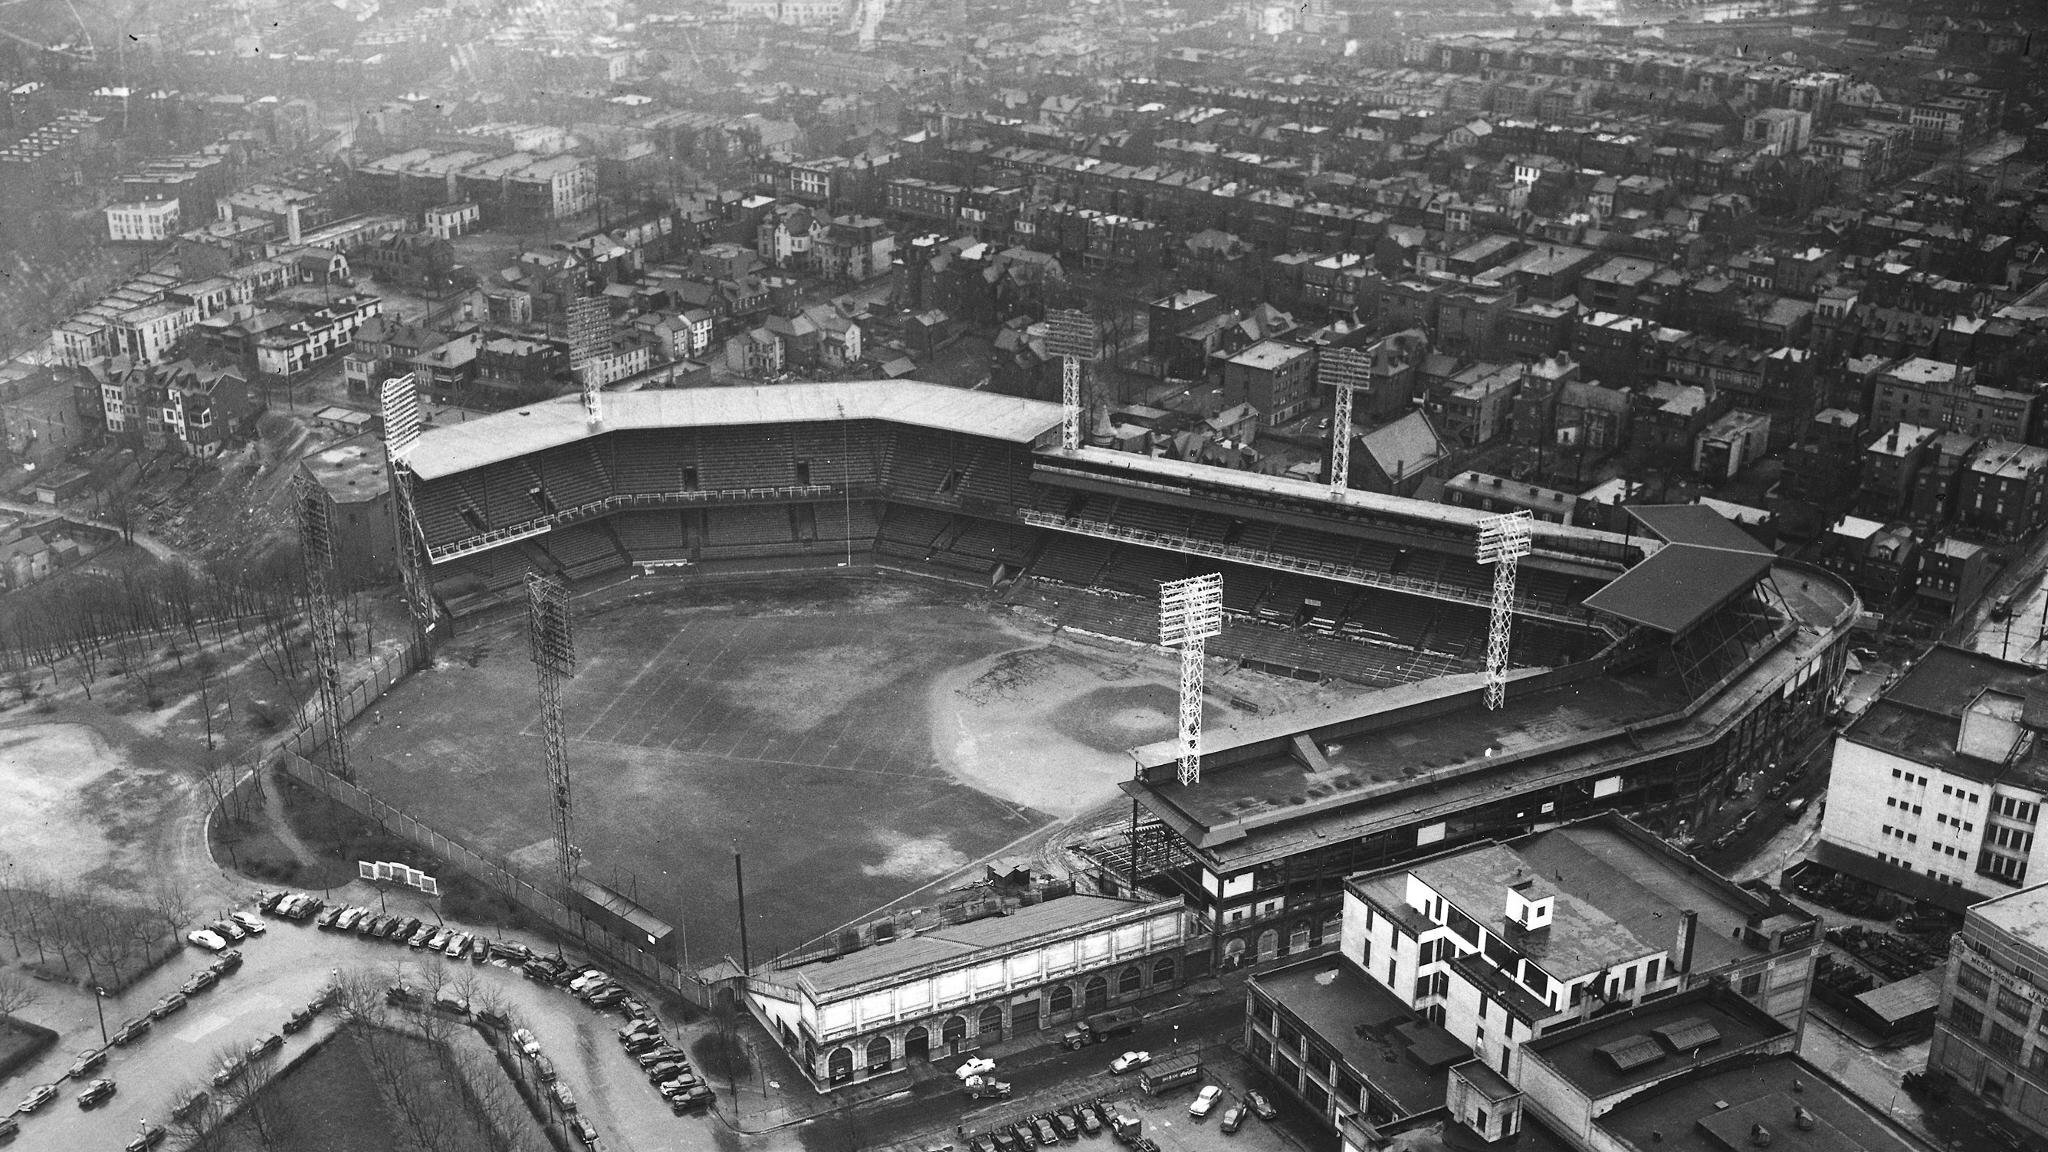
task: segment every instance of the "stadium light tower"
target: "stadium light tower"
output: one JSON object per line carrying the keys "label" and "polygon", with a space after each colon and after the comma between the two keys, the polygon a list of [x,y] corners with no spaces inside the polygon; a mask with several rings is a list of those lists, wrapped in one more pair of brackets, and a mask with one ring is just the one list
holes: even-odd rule
{"label": "stadium light tower", "polygon": [[1517,567],[1520,559],[1531,551],[1532,513],[1525,510],[1488,517],[1480,522],[1477,561],[1494,567],[1493,595],[1487,651],[1485,701],[1488,708],[1497,710],[1503,706],[1505,698]]}
{"label": "stadium light tower", "polygon": [[529,619],[530,654],[537,671],[545,755],[553,799],[553,816],[557,871],[565,892],[575,875],[579,853],[571,841],[572,820],[570,783],[560,685],[575,672],[575,660],[567,586],[551,577],[529,572],[526,578]]}
{"label": "stadium light tower", "polygon": [[1084,360],[1092,360],[1097,354],[1097,331],[1092,317],[1080,310],[1051,310],[1046,317],[1048,351],[1061,358],[1062,365],[1063,447],[1071,452],[1081,446],[1082,393],[1081,384],[1081,365]]}
{"label": "stadium light tower", "polygon": [[335,560],[332,527],[324,490],[309,476],[302,473],[294,484],[301,555],[308,596],[308,621],[329,770],[343,780],[352,780],[341,705],[342,694],[338,666],[339,615],[334,601],[330,570]]}
{"label": "stadium light tower", "polygon": [[421,417],[415,375],[408,373],[383,380],[379,395],[384,431],[388,482],[393,498],[397,539],[395,553],[401,577],[415,647],[423,650],[434,624],[434,603],[424,576],[421,534],[413,502],[411,470],[404,463],[420,434]]}
{"label": "stadium light tower", "polygon": [[1214,574],[1161,583],[1159,601],[1161,645],[1180,649],[1179,744],[1179,780],[1184,787],[1198,782],[1200,775],[1205,639],[1221,632],[1222,575]]}
{"label": "stadium light tower", "polygon": [[1318,356],[1317,371],[1318,384],[1333,391],[1329,484],[1332,496],[1342,496],[1348,489],[1354,390],[1370,385],[1373,360],[1370,355],[1351,348],[1324,348]]}

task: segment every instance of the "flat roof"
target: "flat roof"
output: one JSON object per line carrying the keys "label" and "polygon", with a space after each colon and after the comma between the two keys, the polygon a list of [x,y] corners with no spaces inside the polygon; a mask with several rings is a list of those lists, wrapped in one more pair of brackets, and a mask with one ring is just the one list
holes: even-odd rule
{"label": "flat roof", "polygon": [[1586,606],[1669,635],[1680,635],[1750,588],[1773,565],[1772,553],[1672,543],[1584,599]]}
{"label": "flat roof", "polygon": [[1960,753],[1957,748],[1964,713],[1984,691],[2025,699],[2028,682],[2042,673],[2038,668],[1942,643],[1927,650],[1896,683],[1874,700],[1843,736],[1851,741],[1956,775],[1987,783],[2006,779],[2034,789],[2048,788],[2048,752],[2037,740],[2018,757],[1999,764]]}
{"label": "flat roof", "polygon": [[1693,545],[1766,555],[1771,555],[1770,550],[1715,509],[1705,504],[1630,505],[1627,510],[1634,519],[1667,543]]}
{"label": "flat roof", "polygon": [[1148,917],[1180,910],[1180,900],[1142,902],[1078,893],[1019,908],[1006,915],[939,927],[919,934],[831,959],[801,965],[776,975],[796,981],[818,999],[828,998],[831,994],[951,961],[963,961],[983,954],[1022,947],[1052,937],[1071,934],[1096,923],[1138,913]]}
{"label": "flat roof", "polygon": [[601,426],[595,430],[587,423],[579,397],[569,396],[425,432],[412,448],[405,461],[421,479],[434,479],[614,431],[874,419],[1029,444],[1061,424],[1062,411],[1056,404],[918,382],[882,380],[599,393]]}
{"label": "flat roof", "polygon": [[[1428,1067],[1416,1057],[1430,1055],[1427,1032],[1407,1026],[1422,1025],[1441,1033],[1379,984],[1362,976],[1350,962],[1334,957],[1321,957],[1250,977],[1250,982],[1304,1025],[1375,1089],[1375,1095],[1389,1101],[1397,1115],[1411,1115],[1443,1105],[1448,1072]],[[1469,1051],[1459,1044],[1458,1055],[1469,1056]]]}
{"label": "flat roof", "polygon": [[[1550,976],[1564,983],[1666,950],[1668,945],[1639,937],[1573,885],[1554,884],[1542,874],[1532,872],[1522,854],[1508,845],[1491,844],[1414,865],[1408,870],[1499,939],[1510,941]],[[1554,896],[1553,924],[1546,930],[1519,932],[1506,928],[1504,896],[1510,883],[1527,881],[1531,900]]]}
{"label": "flat roof", "polygon": [[[1597,1121],[1598,1127],[1638,1148],[1656,1147],[1662,1152],[1717,1152],[1754,1147],[1749,1136],[1759,1122],[1772,1133],[1771,1152],[1925,1152],[1929,1146],[1840,1087],[1819,1068],[1792,1054],[1754,1063],[1729,1062],[1667,1086],[1659,1086],[1619,1106]],[[1811,1130],[1799,1127],[1796,1110],[1802,1109],[1815,1120]]]}
{"label": "flat roof", "polygon": [[1967,915],[1981,920],[2009,936],[2048,952],[2048,882],[1980,902],[1969,909]]}
{"label": "flat roof", "polygon": [[303,465],[307,473],[337,502],[349,503],[378,497],[389,489],[382,441],[372,436],[360,436],[311,454],[304,458]]}
{"label": "flat roof", "polygon": [[[1685,992],[1546,1034],[1524,1043],[1524,1053],[1541,1059],[1580,1092],[1592,1100],[1607,1099],[1783,1036],[1789,1029],[1768,1014],[1731,993],[1709,987]],[[1697,1023],[1711,1027],[1716,1038],[1702,1046],[1675,1050],[1658,1036],[1658,1029],[1681,1030]],[[1623,1069],[1610,1055],[1620,1046],[1644,1040],[1654,1046],[1655,1058]]]}

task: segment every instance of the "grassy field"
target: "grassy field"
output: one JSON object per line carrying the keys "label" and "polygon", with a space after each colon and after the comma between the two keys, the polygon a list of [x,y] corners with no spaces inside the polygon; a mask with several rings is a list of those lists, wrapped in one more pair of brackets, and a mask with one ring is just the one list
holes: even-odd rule
{"label": "grassy field", "polygon": [[[1052,822],[1104,802],[1130,770],[1123,749],[1172,734],[1173,682],[1165,662],[1075,650],[970,593],[904,581],[811,581],[730,595],[679,587],[577,607],[578,672],[564,693],[579,845],[586,875],[624,891],[686,932],[692,964],[738,952],[732,842],[744,850],[751,945],[756,959],[801,943],[953,873]],[[523,621],[511,620],[455,637],[433,668],[398,688],[355,729],[352,762],[367,787],[475,845],[544,872],[552,861],[547,784]]]}
{"label": "grassy field", "polygon": [[[259,1152],[267,1148],[288,1147],[295,1152],[380,1152],[413,1146],[411,1136],[380,1087],[361,1037],[346,1027],[263,1089],[265,1097],[263,1132],[247,1113],[236,1116],[220,1133],[219,1146],[228,1152]],[[446,1095],[443,1106],[434,1112],[446,1125],[436,1132],[444,1149],[483,1150],[490,1145],[455,1098],[458,1086],[431,1077],[414,1080],[415,1086]],[[410,1056],[424,1060],[426,1041],[385,1034],[385,1043],[409,1043],[417,1048]]]}

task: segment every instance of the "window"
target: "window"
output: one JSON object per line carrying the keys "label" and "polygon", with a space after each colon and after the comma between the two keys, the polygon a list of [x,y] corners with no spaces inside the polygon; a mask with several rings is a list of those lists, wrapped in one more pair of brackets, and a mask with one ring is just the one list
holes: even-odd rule
{"label": "window", "polygon": [[1957,974],[1957,986],[1963,991],[1980,998],[1985,997],[1990,985],[1989,975],[1972,965],[1966,963],[1959,966]]}
{"label": "window", "polygon": [[1742,979],[1740,986],[1740,994],[1746,997],[1758,995],[1762,988],[1763,976],[1761,972],[1746,974]]}
{"label": "window", "polygon": [[2024,1023],[2031,1014],[2032,1003],[2024,997],[2004,989],[2000,989],[1995,996],[1995,1005],[2000,1014]]}
{"label": "window", "polygon": [[2018,1033],[1994,1023],[1990,1028],[1986,1045],[1993,1051],[2006,1057],[2017,1057],[2021,1046],[2021,1038]]}
{"label": "window", "polygon": [[1653,984],[1658,981],[1660,972],[1661,960],[1657,958],[1652,958],[1647,963],[1644,980],[1646,984]]}
{"label": "window", "polygon": [[1951,1004],[1948,1019],[1959,1034],[1975,1039],[1984,1021],[1983,1011],[1965,1002],[1956,1001]]}

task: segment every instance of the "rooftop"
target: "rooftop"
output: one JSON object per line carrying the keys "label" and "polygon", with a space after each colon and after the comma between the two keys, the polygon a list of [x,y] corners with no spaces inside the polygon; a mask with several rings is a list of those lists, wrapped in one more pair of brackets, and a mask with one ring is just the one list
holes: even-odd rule
{"label": "rooftop", "polygon": [[1258,370],[1270,371],[1310,354],[1310,350],[1301,346],[1268,340],[1254,345],[1231,358],[1230,363]]}
{"label": "rooftop", "polygon": [[1980,920],[2015,940],[2048,952],[2048,882],[1984,901],[1973,906],[1966,917]]}
{"label": "rooftop", "polygon": [[2028,788],[2048,789],[2048,752],[2035,740],[2019,755],[2003,763],[1964,754],[1957,750],[1964,714],[1983,691],[2024,699],[2028,682],[2040,673],[2038,668],[1944,644],[1928,649],[1891,688],[1877,698],[1843,736],[1848,740],[1924,765],[1986,783],[2007,779]]}
{"label": "rooftop", "polygon": [[310,455],[303,460],[306,471],[336,502],[353,502],[381,495],[388,487],[384,449],[380,439],[367,436],[352,439]]}
{"label": "rooftop", "polygon": [[[1754,1125],[1763,1124],[1771,1135],[1771,1152],[1924,1152],[1926,1145],[1856,1099],[1817,1068],[1794,1055],[1747,1064],[1732,1062],[1653,1090],[1614,1109],[1597,1122],[1601,1128],[1637,1148],[1657,1147],[1662,1152],[1716,1152],[1755,1147],[1751,1137]],[[1797,1114],[1801,1108],[1813,1119],[1812,1128],[1801,1128]]]}
{"label": "rooftop", "polygon": [[1625,1096],[1652,1083],[1750,1049],[1764,1049],[1773,1041],[1788,1040],[1788,1028],[1760,1009],[1721,989],[1695,989],[1564,1029],[1552,1031],[1523,1045],[1524,1056],[1540,1059],[1586,1097],[1596,1101]]}
{"label": "rooftop", "polygon": [[[1412,1115],[1442,1105],[1447,1081],[1446,1067],[1428,1068],[1422,1060],[1435,1062],[1437,1046],[1428,1043],[1441,1029],[1427,1023],[1380,985],[1358,973],[1349,962],[1323,956],[1251,977],[1250,982],[1337,1052],[1342,1061],[1372,1085],[1375,1097],[1388,1102],[1398,1116]],[[1460,1063],[1470,1052],[1454,1042]]]}

